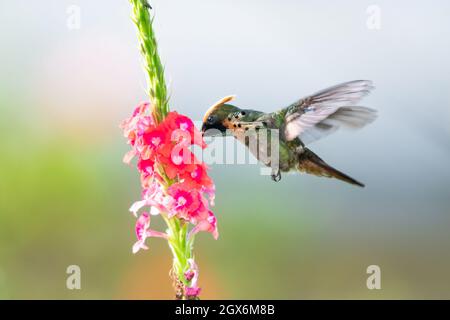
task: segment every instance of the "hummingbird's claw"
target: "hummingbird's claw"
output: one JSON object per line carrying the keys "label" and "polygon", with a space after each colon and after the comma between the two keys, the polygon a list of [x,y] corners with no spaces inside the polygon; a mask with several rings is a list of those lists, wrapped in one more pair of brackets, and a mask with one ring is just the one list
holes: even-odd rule
{"label": "hummingbird's claw", "polygon": [[272,180],[276,182],[279,182],[281,179],[281,174],[279,169],[275,171],[271,174],[271,176]]}

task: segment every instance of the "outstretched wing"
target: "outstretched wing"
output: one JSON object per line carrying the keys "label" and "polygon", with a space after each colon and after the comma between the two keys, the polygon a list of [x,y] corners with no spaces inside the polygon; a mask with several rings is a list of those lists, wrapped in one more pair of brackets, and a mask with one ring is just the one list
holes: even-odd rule
{"label": "outstretched wing", "polygon": [[360,128],[373,121],[376,117],[376,110],[355,105],[374,88],[371,81],[363,80],[357,80],[334,86],[302,99],[280,111],[285,117],[285,124],[284,134],[287,141],[289,141],[299,137],[305,144],[310,143],[337,130],[340,126],[351,128]]}

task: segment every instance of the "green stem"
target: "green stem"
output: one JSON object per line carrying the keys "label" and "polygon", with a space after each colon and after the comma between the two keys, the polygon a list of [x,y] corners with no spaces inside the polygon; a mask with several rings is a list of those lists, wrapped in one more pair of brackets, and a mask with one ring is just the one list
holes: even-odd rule
{"label": "green stem", "polygon": [[147,75],[148,93],[154,108],[153,114],[157,122],[161,122],[169,111],[167,88],[164,75],[164,68],[159,57],[157,43],[153,27],[153,19],[150,14],[147,0],[130,0],[132,7],[132,18],[137,28],[137,33],[145,70]]}
{"label": "green stem", "polygon": [[192,251],[193,249],[193,239],[187,240],[188,234],[188,224],[183,222],[177,218],[170,218],[170,219],[165,216],[163,216],[169,230],[168,229],[169,238],[168,243],[173,255],[173,265],[174,271],[179,281],[183,283],[184,286],[189,286],[190,282],[186,280],[185,276],[185,272],[189,270],[190,266],[188,261],[193,255]]}
{"label": "green stem", "polygon": [[[137,33],[145,70],[147,75],[148,92],[153,108],[153,115],[158,124],[163,120],[169,111],[167,88],[165,83],[164,70],[158,52],[157,43],[153,27],[153,19],[150,14],[147,0],[130,0],[132,7],[132,18],[137,28]],[[176,217],[168,218],[164,213],[162,215],[168,227],[169,238],[168,243],[173,255],[173,269],[177,278],[177,282],[182,284],[183,288],[190,285],[190,281],[186,280],[185,273],[189,268],[189,259],[193,257],[193,243],[194,239],[187,239],[188,235],[187,230],[189,225]],[[173,182],[164,174],[164,168],[160,168],[159,171],[164,181],[162,184],[166,190]]]}

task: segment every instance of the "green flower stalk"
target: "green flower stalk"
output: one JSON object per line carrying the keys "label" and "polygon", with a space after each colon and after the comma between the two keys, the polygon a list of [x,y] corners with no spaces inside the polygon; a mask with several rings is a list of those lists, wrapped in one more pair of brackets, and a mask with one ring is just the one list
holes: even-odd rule
{"label": "green flower stalk", "polygon": [[[203,231],[209,232],[217,239],[218,235],[216,219],[208,205],[213,205],[214,195],[214,185],[207,173],[207,166],[197,159],[189,149],[193,144],[206,148],[201,134],[188,117],[169,110],[168,100],[163,67],[158,53],[157,44],[153,28],[153,19],[149,12],[149,6],[146,0],[130,0],[132,7],[132,18],[137,27],[139,42],[147,77],[150,102],[141,103],[135,110],[132,116],[121,123],[124,134],[132,148],[124,157],[124,162],[129,164],[133,157],[138,157],[137,167],[140,174],[143,191],[142,200],[135,202],[129,210],[137,217],[135,230],[138,241],[133,246],[134,254],[142,249],[148,249],[145,242],[148,237],[157,237],[166,239],[173,255],[173,265],[170,273],[174,283],[175,295],[177,299],[199,299],[200,289],[197,284],[199,271],[193,256],[193,246],[196,233]],[[150,229],[151,215],[161,215],[167,225],[166,233]],[[148,211],[138,213],[143,207],[149,207]]]}
{"label": "green flower stalk", "polygon": [[132,7],[132,19],[136,26],[138,31],[137,33],[141,52],[143,59],[144,67],[146,71],[149,96],[154,107],[154,117],[158,122],[162,121],[169,111],[167,89],[164,74],[164,68],[159,57],[157,43],[153,27],[153,19],[150,14],[149,9],[150,7],[147,0],[130,0]]}

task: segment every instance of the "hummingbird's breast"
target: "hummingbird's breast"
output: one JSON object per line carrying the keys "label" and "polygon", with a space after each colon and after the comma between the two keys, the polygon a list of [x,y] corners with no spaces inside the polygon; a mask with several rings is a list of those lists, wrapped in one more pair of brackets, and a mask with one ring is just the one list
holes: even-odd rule
{"label": "hummingbird's breast", "polygon": [[264,129],[260,130],[242,130],[238,129],[233,131],[233,136],[247,147],[251,154],[259,161],[263,164],[270,167],[275,166],[279,167],[281,171],[288,171],[295,167],[298,158],[296,148],[287,143],[279,137],[277,130]]}

